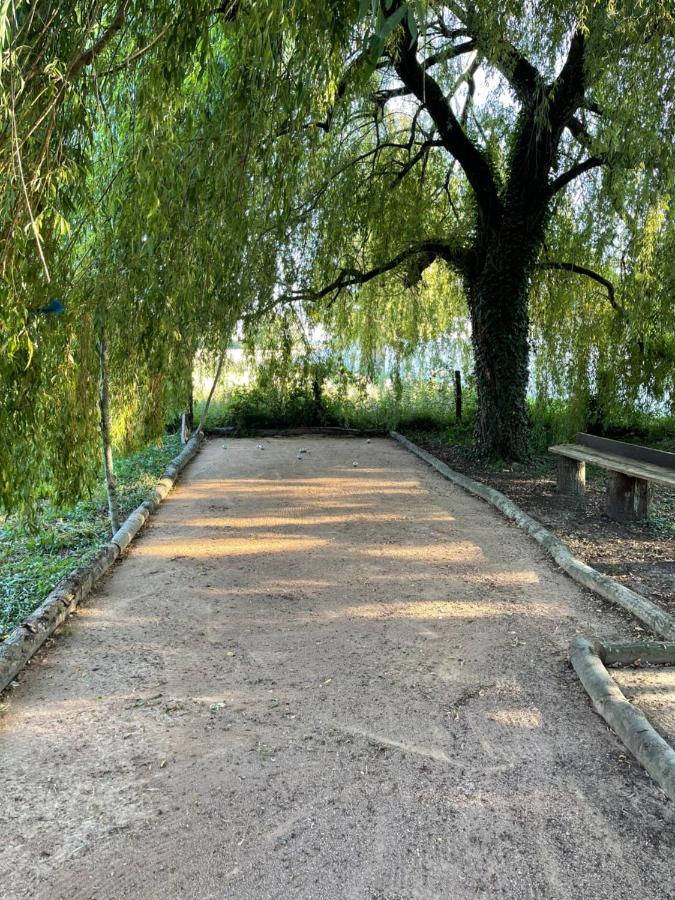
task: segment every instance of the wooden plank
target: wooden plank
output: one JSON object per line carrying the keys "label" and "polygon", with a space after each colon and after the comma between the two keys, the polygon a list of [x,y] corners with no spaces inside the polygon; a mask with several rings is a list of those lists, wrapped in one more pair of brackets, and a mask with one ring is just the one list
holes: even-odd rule
{"label": "wooden plank", "polygon": [[575,439],[577,443],[603,453],[608,453],[629,459],[658,466],[675,472],[675,453],[668,452],[610,439],[584,433],[577,433]]}
{"label": "wooden plank", "polygon": [[675,488],[675,473],[655,465],[639,462],[608,453],[601,453],[576,444],[566,444],[550,447],[549,452],[579,460],[610,470]]}

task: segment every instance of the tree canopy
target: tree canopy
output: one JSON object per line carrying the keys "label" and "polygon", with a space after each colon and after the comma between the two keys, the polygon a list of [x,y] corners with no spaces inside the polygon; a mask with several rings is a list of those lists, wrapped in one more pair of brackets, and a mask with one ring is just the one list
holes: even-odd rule
{"label": "tree canopy", "polygon": [[[126,0],[2,4],[0,7],[2,223],[0,233],[0,506],[29,504],[48,479],[61,496],[75,496],[98,472],[97,344],[104,336],[109,348],[114,435],[126,447],[155,436],[186,404],[195,352],[222,350],[241,320],[252,342],[265,330],[284,329],[290,316],[325,333],[337,355],[358,346],[366,369],[387,349],[406,359],[427,339],[471,335],[480,407],[478,438],[484,452],[515,456],[526,452],[528,378],[539,393],[613,402],[671,398],[675,389],[674,240],[670,203],[673,187],[674,22],[669,2],[628,0],[442,3],[395,0],[311,3],[306,0],[227,0],[223,3]],[[61,316],[47,310],[55,300],[64,307]]]}

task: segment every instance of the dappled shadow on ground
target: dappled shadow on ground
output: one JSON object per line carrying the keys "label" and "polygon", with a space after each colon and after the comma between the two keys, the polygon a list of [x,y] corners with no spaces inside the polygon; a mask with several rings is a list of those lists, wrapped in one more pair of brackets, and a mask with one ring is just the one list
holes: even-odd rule
{"label": "dappled shadow on ground", "polygon": [[531,464],[514,464],[498,470],[485,468],[457,447],[448,446],[433,435],[413,435],[412,439],[456,469],[501,491],[567,543],[578,557],[675,614],[675,492],[661,485],[654,485],[650,521],[620,524],[605,515],[607,472],[595,466],[587,466],[587,491],[583,498],[560,495],[556,489],[555,461],[550,454],[535,458]]}
{"label": "dappled shadow on ground", "polygon": [[645,776],[625,762],[566,665],[567,640],[578,631],[621,634],[621,621],[555,571],[528,539],[479,503],[456,491],[391,443],[316,439],[302,462],[292,441],[271,442],[259,454],[251,440],[207,446],[184,482],[53,647],[40,656],[17,691],[0,726],[10,825],[9,838],[0,849],[0,872],[21,867],[25,884],[52,896],[116,898],[147,896],[320,897],[538,897],[599,896],[618,871],[631,892],[658,897],[651,874],[667,865],[662,802]]}

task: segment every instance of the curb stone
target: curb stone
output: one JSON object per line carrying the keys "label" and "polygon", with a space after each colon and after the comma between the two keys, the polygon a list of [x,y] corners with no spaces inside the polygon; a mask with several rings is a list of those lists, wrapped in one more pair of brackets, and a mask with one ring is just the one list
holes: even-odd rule
{"label": "curb stone", "polygon": [[[570,660],[595,709],[649,774],[660,786],[671,800],[675,803],[675,751],[635,706],[628,701],[605,667],[614,662],[624,662],[628,657],[623,654],[611,653],[619,645],[610,642],[593,644],[585,638],[579,636],[572,641],[570,647]],[[665,644],[655,644],[629,645],[635,655],[639,651],[641,663],[675,665],[675,643]]]}

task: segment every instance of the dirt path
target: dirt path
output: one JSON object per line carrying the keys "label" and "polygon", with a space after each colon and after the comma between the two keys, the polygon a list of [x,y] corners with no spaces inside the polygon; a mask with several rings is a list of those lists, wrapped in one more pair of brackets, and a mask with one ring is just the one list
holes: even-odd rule
{"label": "dirt path", "polygon": [[[267,440],[264,452],[251,440],[211,441],[129,554],[47,652],[43,652],[8,698],[9,708],[0,722],[1,765],[0,894],[8,898],[266,898],[402,900],[441,898],[674,898],[675,811],[596,716],[565,658],[573,634],[625,636],[626,621],[558,573],[530,540],[489,508],[450,485],[393,442],[327,438]],[[297,460],[301,445],[312,452]]]}

